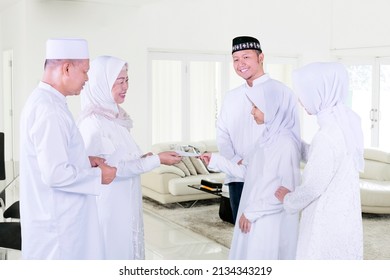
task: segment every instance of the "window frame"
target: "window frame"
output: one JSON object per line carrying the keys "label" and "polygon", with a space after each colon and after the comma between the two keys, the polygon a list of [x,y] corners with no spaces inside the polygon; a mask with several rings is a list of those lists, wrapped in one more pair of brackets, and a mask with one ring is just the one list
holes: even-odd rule
{"label": "window frame", "polygon": [[342,56],[338,57],[338,61],[342,63],[346,66],[355,65],[372,65],[372,81],[371,104],[370,114],[371,118],[371,143],[365,143],[365,147],[372,147],[376,148],[379,147],[380,139],[380,128],[379,130],[380,122],[380,82],[380,71],[381,65],[390,65],[390,57],[354,57]]}

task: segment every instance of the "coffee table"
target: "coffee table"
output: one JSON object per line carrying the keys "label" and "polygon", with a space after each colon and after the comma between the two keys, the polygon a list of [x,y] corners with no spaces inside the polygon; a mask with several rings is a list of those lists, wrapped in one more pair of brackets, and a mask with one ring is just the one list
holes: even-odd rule
{"label": "coffee table", "polygon": [[229,194],[228,192],[220,191],[212,191],[202,188],[201,189],[201,185],[188,185],[188,187],[195,189],[215,195],[219,197],[220,197],[219,216],[222,220],[228,222],[232,224],[234,224],[232,212],[230,203]]}

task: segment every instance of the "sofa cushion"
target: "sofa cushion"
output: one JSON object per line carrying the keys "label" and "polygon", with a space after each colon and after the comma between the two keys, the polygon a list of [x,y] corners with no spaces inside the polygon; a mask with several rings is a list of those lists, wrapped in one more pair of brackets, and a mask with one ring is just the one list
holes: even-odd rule
{"label": "sofa cushion", "polygon": [[197,174],[201,174],[206,175],[210,173],[206,167],[201,159],[196,157],[190,157],[190,159],[195,168],[197,172]]}
{"label": "sofa cushion", "polygon": [[390,153],[387,152],[379,149],[377,148],[366,148],[364,151],[364,157],[365,159],[377,161],[386,163],[390,163]]}
{"label": "sofa cushion", "polygon": [[183,178],[177,175],[178,174],[170,173],[164,173],[160,174],[155,172],[153,171],[141,174],[141,185],[147,188],[153,189],[154,191],[158,193],[165,194],[169,193],[169,190],[168,185],[169,181],[173,179],[178,178],[182,179]]}
{"label": "sofa cushion", "polygon": [[191,161],[189,157],[184,156],[181,161],[183,162],[188,169],[190,173],[190,175],[197,175],[197,173],[196,169]]}
{"label": "sofa cushion", "polygon": [[151,172],[159,174],[170,173],[176,174],[177,175],[181,177],[185,177],[186,175],[181,169],[175,166],[171,165],[169,165],[161,164],[160,166],[152,170]]}
{"label": "sofa cushion", "polygon": [[360,178],[364,179],[368,179],[382,181],[390,181],[390,164],[389,164],[382,162],[373,160],[365,159],[365,163],[364,172],[360,173]]}
{"label": "sofa cushion", "polygon": [[180,169],[185,175],[186,176],[190,176],[191,174],[189,170],[182,160],[178,163],[173,165],[176,167]]}
{"label": "sofa cushion", "polygon": [[390,207],[390,182],[372,180],[360,179],[361,205],[367,206],[386,207]]}

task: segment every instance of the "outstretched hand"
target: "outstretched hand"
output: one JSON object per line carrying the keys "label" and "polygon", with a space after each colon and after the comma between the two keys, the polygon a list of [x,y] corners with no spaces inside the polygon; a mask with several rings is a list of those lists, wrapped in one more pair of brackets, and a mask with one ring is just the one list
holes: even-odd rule
{"label": "outstretched hand", "polygon": [[171,165],[176,164],[180,162],[182,158],[179,154],[173,151],[166,151],[158,154],[158,155],[160,159],[160,163],[162,164]]}
{"label": "outstretched hand", "polygon": [[210,153],[203,153],[200,157],[200,158],[204,163],[207,167],[209,165],[211,158],[212,154]]}
{"label": "outstretched hand", "polygon": [[290,192],[290,190],[282,186],[280,187],[275,191],[275,195],[278,200],[283,203],[284,202],[284,198],[286,194]]}

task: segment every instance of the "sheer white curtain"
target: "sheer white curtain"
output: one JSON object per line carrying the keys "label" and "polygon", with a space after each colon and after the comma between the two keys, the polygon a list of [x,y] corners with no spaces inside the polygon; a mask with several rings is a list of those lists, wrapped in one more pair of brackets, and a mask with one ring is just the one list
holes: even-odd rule
{"label": "sheer white curtain", "polygon": [[216,134],[215,125],[218,112],[220,106],[221,86],[221,63],[215,62],[207,62],[197,61],[195,62],[190,62],[190,97],[189,95],[190,103],[190,132],[189,130],[190,139],[194,141],[209,139],[214,139]]}
{"label": "sheer white curtain", "polygon": [[[152,144],[160,142],[177,141],[196,141],[208,139],[214,139],[216,135],[215,125],[221,101],[222,83],[222,72],[224,56],[212,55],[154,54],[151,60],[152,134]],[[163,58],[168,56],[168,60]]]}
{"label": "sheer white curtain", "polygon": [[152,65],[152,143],[155,143],[169,141],[178,141],[182,140],[182,65],[181,61],[152,60]]}

